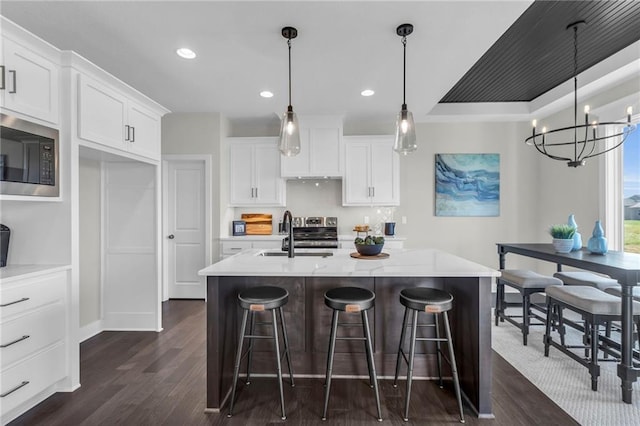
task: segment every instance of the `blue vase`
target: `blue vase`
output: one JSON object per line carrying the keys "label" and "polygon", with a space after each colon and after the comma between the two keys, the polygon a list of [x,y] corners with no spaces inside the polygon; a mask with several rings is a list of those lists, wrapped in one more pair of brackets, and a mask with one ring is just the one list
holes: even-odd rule
{"label": "blue vase", "polygon": [[581,234],[577,231],[578,227],[578,226],[575,220],[574,214],[570,214],[568,218],[568,225],[574,227],[576,230],[573,237],[573,244],[572,251],[580,250],[582,247],[582,241]]}
{"label": "blue vase", "polygon": [[607,244],[607,240],[604,236],[604,232],[600,220],[596,220],[592,236],[588,241],[587,247],[588,251],[594,254],[604,254],[608,251]]}

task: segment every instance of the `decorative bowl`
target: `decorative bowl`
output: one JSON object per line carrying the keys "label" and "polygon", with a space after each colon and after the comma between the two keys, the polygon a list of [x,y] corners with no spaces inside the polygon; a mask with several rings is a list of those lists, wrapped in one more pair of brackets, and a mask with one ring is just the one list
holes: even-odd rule
{"label": "decorative bowl", "polygon": [[375,256],[381,253],[384,243],[380,244],[367,245],[363,244],[354,244],[357,251],[360,255],[367,256]]}

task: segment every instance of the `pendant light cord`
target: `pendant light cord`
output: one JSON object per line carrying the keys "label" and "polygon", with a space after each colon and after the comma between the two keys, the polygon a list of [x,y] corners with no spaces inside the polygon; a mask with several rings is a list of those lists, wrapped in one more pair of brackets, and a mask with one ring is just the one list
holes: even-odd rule
{"label": "pendant light cord", "polygon": [[406,109],[406,39],[407,41],[406,36],[402,36],[403,52],[403,109]]}
{"label": "pendant light cord", "polygon": [[288,46],[289,66],[289,108],[291,108],[291,38],[288,38],[287,42]]}
{"label": "pendant light cord", "polygon": [[577,120],[578,116],[577,105],[577,85],[578,63],[578,38],[577,34],[578,30],[578,26],[577,24],[573,27],[574,31],[574,67],[573,71],[574,77],[574,155],[577,156]]}

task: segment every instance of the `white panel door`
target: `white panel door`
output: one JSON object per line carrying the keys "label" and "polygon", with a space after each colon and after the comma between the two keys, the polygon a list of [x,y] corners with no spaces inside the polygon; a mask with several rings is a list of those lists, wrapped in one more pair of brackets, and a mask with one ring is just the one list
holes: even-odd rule
{"label": "white panel door", "polygon": [[196,273],[206,266],[205,237],[205,161],[169,161],[168,166],[167,210],[168,248],[168,271],[169,281],[168,286],[169,298],[192,299],[205,299],[205,279]]}
{"label": "white panel door", "polygon": [[342,176],[342,171],[340,165],[340,152],[341,148],[340,143],[341,134],[339,128],[316,128],[310,130],[310,136],[311,143],[309,147],[310,151],[309,159],[310,167],[310,174],[316,176],[328,176],[333,177],[338,176]]}
{"label": "white panel door", "polygon": [[156,196],[157,166],[139,162],[104,162],[103,192],[104,196],[104,238],[103,326],[105,330],[158,330],[161,319],[160,293],[161,289],[157,263],[158,255],[157,235],[159,215]]}

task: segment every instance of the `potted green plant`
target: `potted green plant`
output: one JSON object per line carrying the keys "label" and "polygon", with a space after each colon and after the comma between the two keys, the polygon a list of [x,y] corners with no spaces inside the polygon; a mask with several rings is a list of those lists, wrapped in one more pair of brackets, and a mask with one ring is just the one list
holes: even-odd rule
{"label": "potted green plant", "polygon": [[565,224],[557,224],[550,227],[549,232],[553,239],[552,243],[556,252],[561,253],[568,253],[572,250],[573,244],[573,237],[576,231],[575,227]]}

